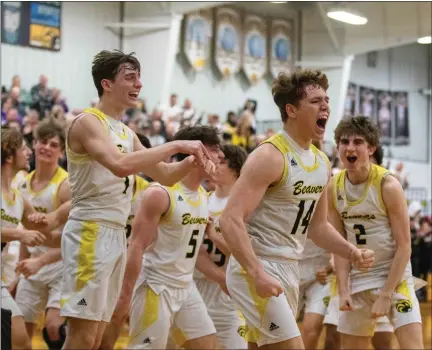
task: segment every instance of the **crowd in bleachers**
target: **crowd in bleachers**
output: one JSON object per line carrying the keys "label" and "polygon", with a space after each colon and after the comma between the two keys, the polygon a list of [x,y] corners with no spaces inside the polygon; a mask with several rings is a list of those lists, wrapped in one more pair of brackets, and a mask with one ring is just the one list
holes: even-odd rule
{"label": "crowd in bleachers", "polygon": [[[204,115],[197,112],[190,98],[186,98],[182,104],[176,94],[172,94],[168,105],[159,104],[150,110],[144,99],[140,99],[136,108],[128,110],[123,118],[123,122],[138,134],[146,136],[153,147],[160,145],[171,140],[180,127],[197,123],[212,125],[220,129],[223,140],[242,147],[249,153],[260,143],[272,135],[275,131],[270,127],[262,133],[257,133],[257,122],[255,118],[256,105],[249,99],[238,111],[227,111],[226,118],[215,114]],[[33,132],[41,120],[45,118],[53,118],[66,125],[82,111],[69,106],[66,99],[58,88],[50,88],[48,78],[44,75],[40,75],[39,82],[28,90],[21,86],[20,76],[14,75],[10,86],[2,86],[1,113],[2,127],[16,128],[22,132],[29,146],[33,144]],[[423,215],[423,209],[419,202],[414,201],[410,203],[411,232],[412,236],[412,256],[411,260],[415,276],[425,279],[428,271],[432,271],[432,218]],[[393,171],[405,190],[409,185],[408,179],[403,170],[403,163],[397,163],[393,170],[388,164],[381,164]],[[343,168],[342,162],[338,159],[336,149],[326,152],[333,166],[333,175]],[[426,290],[419,290],[419,300],[426,298]],[[92,99],[89,103],[89,107],[95,107],[99,99]],[[63,159],[62,167],[67,168],[67,161]],[[31,160],[31,171],[34,166],[34,160]]]}

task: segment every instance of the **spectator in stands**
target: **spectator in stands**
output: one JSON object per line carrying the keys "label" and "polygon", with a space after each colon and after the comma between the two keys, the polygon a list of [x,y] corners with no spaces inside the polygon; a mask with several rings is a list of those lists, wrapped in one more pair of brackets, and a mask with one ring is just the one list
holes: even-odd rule
{"label": "spectator in stands", "polygon": [[39,79],[39,83],[31,88],[32,105],[31,107],[37,110],[41,119],[45,118],[50,111],[53,105],[53,98],[51,90],[48,87],[48,79],[45,75],[41,75]]}
{"label": "spectator in stands", "polygon": [[250,111],[246,110],[242,113],[235,132],[233,133],[231,142],[233,145],[243,147],[249,154],[255,146],[253,142],[253,138],[251,137],[255,134],[255,130],[253,127],[253,122],[254,116]]}
{"label": "spectator in stands", "polygon": [[50,113],[49,112],[49,116],[61,122],[64,122],[65,120],[65,111],[62,105],[58,104],[57,104],[53,106]]}
{"label": "spectator in stands", "polygon": [[[428,273],[431,271],[432,267],[432,223],[429,217],[422,217],[419,221],[419,228],[417,232],[418,246],[418,277],[424,280],[427,280]],[[420,301],[425,301],[427,297],[427,292],[426,287],[421,288],[417,294]]]}
{"label": "spectator in stands", "polygon": [[32,147],[33,143],[33,132],[37,126],[39,122],[39,116],[37,111],[33,109],[32,109],[28,111],[27,117],[24,118],[24,126],[22,131],[24,138],[26,141],[29,147]]}
{"label": "spectator in stands", "polygon": [[65,99],[61,94],[61,90],[57,88],[54,88],[52,91],[53,104],[56,105],[60,105],[63,109],[64,113],[68,113],[69,111],[69,109]]}
{"label": "spectator in stands", "polygon": [[192,103],[190,99],[185,99],[183,107],[182,118],[182,122],[186,121],[190,121],[192,125],[196,123],[197,119],[196,110],[192,107]]}
{"label": "spectator in stands", "polygon": [[227,141],[231,142],[232,138],[232,136],[235,132],[237,125],[237,116],[233,111],[229,111],[227,115],[227,118],[225,122],[222,127],[223,133],[223,138],[226,142]]}
{"label": "spectator in stands", "polygon": [[7,114],[10,108],[11,110],[12,106],[12,100],[10,97],[6,97],[4,101],[2,103],[2,109],[1,113],[2,125],[4,125],[7,121]]}
{"label": "spectator in stands", "polygon": [[20,95],[21,93],[20,87],[16,86],[15,86],[11,88],[9,95],[10,99],[11,99],[12,107],[17,109],[18,113],[22,116],[26,115],[27,106],[22,100]]}
{"label": "spectator in stands", "polygon": [[150,142],[153,147],[155,147],[164,144],[166,141],[166,139],[162,132],[162,122],[159,120],[153,120],[152,125],[152,132],[150,138]]}
{"label": "spectator in stands", "polygon": [[407,175],[405,174],[403,170],[404,168],[404,164],[403,162],[399,162],[396,166],[394,172],[396,178],[398,179],[402,186],[404,190],[408,188],[409,184]]}
{"label": "spectator in stands", "polygon": [[170,99],[170,103],[168,107],[161,107],[163,111],[163,118],[162,118],[166,125],[169,123],[171,123],[174,130],[174,134],[177,132],[180,127],[181,122],[183,113],[183,108],[182,108],[177,104],[178,98],[179,97],[175,94],[171,94]]}
{"label": "spectator in stands", "polygon": [[220,123],[220,119],[218,115],[216,114],[209,114],[207,118],[207,124],[218,129],[221,129],[222,127],[222,125]]}
{"label": "spectator in stands", "polygon": [[23,117],[20,115],[19,114],[17,109],[12,107],[13,108],[9,108],[6,114],[6,122],[17,122],[20,126],[21,127],[23,123]]}

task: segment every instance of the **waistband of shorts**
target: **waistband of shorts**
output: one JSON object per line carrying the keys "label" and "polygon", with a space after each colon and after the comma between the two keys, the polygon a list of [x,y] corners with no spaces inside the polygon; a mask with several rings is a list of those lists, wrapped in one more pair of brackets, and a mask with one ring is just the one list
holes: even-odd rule
{"label": "waistband of shorts", "polygon": [[83,222],[90,222],[95,223],[100,226],[111,229],[118,230],[125,230],[126,222],[124,225],[120,225],[119,223],[103,220],[99,219],[91,220],[75,218],[75,217],[72,216],[68,218],[68,221],[73,221],[82,223]]}

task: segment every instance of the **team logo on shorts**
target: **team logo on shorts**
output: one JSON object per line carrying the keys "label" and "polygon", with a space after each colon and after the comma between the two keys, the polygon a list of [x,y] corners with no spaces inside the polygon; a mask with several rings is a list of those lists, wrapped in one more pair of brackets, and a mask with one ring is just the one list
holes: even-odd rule
{"label": "team logo on shorts", "polygon": [[237,331],[240,336],[244,338],[246,337],[247,329],[245,325],[240,325],[242,326],[239,326]]}
{"label": "team logo on shorts", "polygon": [[330,301],[330,297],[328,296],[327,296],[323,298],[323,302],[326,307],[328,307]]}
{"label": "team logo on shorts", "polygon": [[407,313],[412,311],[412,304],[410,300],[405,299],[403,300],[399,300],[396,304],[396,310],[400,313]]}

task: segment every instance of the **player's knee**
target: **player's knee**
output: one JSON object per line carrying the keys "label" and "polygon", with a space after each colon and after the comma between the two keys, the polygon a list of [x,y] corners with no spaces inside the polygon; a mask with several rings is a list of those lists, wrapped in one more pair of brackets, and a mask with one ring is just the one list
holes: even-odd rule
{"label": "player's knee", "polygon": [[48,324],[43,328],[42,335],[43,333],[43,338],[48,347],[48,349],[60,349],[62,348],[66,338],[66,327],[65,323],[60,325],[51,323],[52,324]]}
{"label": "player's knee", "polygon": [[305,339],[316,339],[316,341],[319,337],[322,329],[322,323],[312,322],[305,322],[303,326],[303,334]]}
{"label": "player's knee", "polygon": [[391,349],[392,347],[392,339],[393,333],[389,332],[376,332],[372,338],[372,344],[375,350],[380,350]]}

